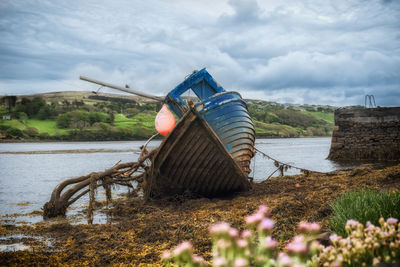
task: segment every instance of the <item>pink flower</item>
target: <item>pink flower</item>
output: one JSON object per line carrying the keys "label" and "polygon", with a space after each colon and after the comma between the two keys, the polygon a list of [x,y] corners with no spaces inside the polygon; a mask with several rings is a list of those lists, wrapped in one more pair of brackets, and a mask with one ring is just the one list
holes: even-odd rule
{"label": "pink flower", "polygon": [[165,260],[170,259],[172,255],[170,251],[164,251],[161,256],[162,259]]}
{"label": "pink flower", "polygon": [[301,222],[298,227],[298,230],[301,232],[308,232],[312,233],[318,232],[321,228],[321,227],[318,223],[314,222],[311,223],[307,222]]}
{"label": "pink flower", "polygon": [[341,238],[336,234],[331,234],[333,235],[329,235],[331,236],[329,237],[332,242],[335,243]]}
{"label": "pink flower", "polygon": [[264,247],[267,249],[273,249],[277,247],[278,243],[276,240],[269,236],[264,239]]}
{"label": "pink flower", "polygon": [[248,261],[246,259],[242,258],[238,258],[236,259],[235,259],[234,263],[234,267],[243,267],[248,266]]}
{"label": "pink flower", "polygon": [[264,216],[263,215],[259,213],[254,213],[256,214],[253,214],[245,218],[246,223],[250,225],[255,224],[257,224],[261,222],[264,218]]}
{"label": "pink flower", "polygon": [[291,242],[286,245],[286,248],[288,252],[299,253],[307,253],[307,247],[304,241],[304,237],[300,235],[294,237]]}
{"label": "pink flower", "polygon": [[213,266],[218,267],[226,266],[227,264],[227,262],[225,258],[220,257],[216,257],[213,262]]}
{"label": "pink flower", "polygon": [[243,239],[239,239],[238,241],[237,239],[237,243],[236,241],[238,247],[240,248],[244,248],[248,246],[248,242],[247,241]]}
{"label": "pink flower", "polygon": [[188,241],[185,241],[181,243],[174,248],[173,252],[175,255],[179,255],[187,251],[189,251],[189,252],[193,250],[192,244]]}
{"label": "pink flower", "polygon": [[197,255],[193,255],[192,258],[193,263],[203,263],[205,262],[203,257]]}
{"label": "pink flower", "polygon": [[231,246],[231,242],[228,241],[223,239],[219,239],[217,242],[217,247],[220,249],[226,249],[230,247]]}
{"label": "pink flower", "polygon": [[225,222],[220,222],[222,223],[215,224],[211,226],[209,230],[211,235],[216,234],[220,234],[229,233],[229,231],[231,228],[229,224]]}
{"label": "pink flower", "polygon": [[274,227],[274,221],[272,219],[268,218],[264,218],[259,225],[259,229],[262,230],[272,231],[272,230]]}
{"label": "pink flower", "polygon": [[270,209],[265,205],[261,205],[258,210],[257,213],[259,213],[265,216],[268,216],[270,213]]}
{"label": "pink flower", "polygon": [[241,233],[241,237],[245,239],[250,238],[252,234],[250,230],[245,230]]}
{"label": "pink flower", "polygon": [[346,224],[346,226],[355,227],[360,223],[355,220],[348,220]]}
{"label": "pink flower", "polygon": [[238,230],[234,228],[230,228],[229,231],[229,235],[234,238],[239,236],[239,234]]}
{"label": "pink flower", "polygon": [[282,252],[280,253],[279,253],[278,257],[278,261],[279,265],[286,266],[291,266],[292,262],[291,258],[286,254]]}
{"label": "pink flower", "polygon": [[393,225],[397,224],[398,220],[394,218],[388,218],[387,221],[388,224],[393,224]]}

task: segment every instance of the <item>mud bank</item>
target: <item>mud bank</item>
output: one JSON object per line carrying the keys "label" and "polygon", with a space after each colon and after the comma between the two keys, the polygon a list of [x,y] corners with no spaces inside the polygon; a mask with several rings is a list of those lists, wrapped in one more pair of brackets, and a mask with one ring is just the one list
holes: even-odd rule
{"label": "mud bank", "polygon": [[325,231],[329,231],[327,224],[331,211],[329,203],[346,191],[362,188],[371,188],[379,190],[400,190],[400,165],[380,169],[370,166],[347,171],[340,171],[324,174],[315,174],[278,177],[253,185],[251,191],[220,199],[192,199],[189,195],[143,203],[141,199],[129,198],[115,202],[108,211],[112,219],[110,224],[98,225],[72,225],[64,219],[38,223],[30,226],[19,226],[3,224],[0,228],[0,236],[24,236],[19,239],[9,239],[9,243],[18,242],[31,248],[23,251],[0,252],[0,265],[4,266],[37,264],[74,266],[91,265],[160,265],[160,255],[164,250],[169,249],[184,240],[192,240],[197,253],[209,260],[211,241],[208,234],[208,228],[211,224],[221,221],[225,221],[240,229],[244,229],[244,217],[252,213],[261,204],[267,204],[272,210],[272,218],[277,222],[273,235],[278,238],[282,245],[294,235],[296,226],[301,221],[317,221],[322,223]]}

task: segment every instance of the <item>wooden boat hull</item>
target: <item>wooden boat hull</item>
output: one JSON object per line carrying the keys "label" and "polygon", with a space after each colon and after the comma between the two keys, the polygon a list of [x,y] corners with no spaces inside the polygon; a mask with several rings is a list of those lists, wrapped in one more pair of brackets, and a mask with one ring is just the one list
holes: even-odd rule
{"label": "wooden boat hull", "polygon": [[190,109],[181,119],[171,133],[162,142],[153,160],[151,169],[149,173],[148,182],[145,190],[150,197],[170,196],[183,193],[187,191],[204,196],[215,196],[249,189],[250,185],[246,175],[229,153],[225,146],[203,118],[199,114],[196,110]]}

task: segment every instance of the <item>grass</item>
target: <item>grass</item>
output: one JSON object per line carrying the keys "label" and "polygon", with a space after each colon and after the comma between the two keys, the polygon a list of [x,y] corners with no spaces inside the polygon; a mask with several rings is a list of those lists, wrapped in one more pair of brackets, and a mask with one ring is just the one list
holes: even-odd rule
{"label": "grass", "polygon": [[330,227],[332,231],[341,236],[346,236],[345,226],[347,221],[351,219],[356,220],[363,224],[364,224],[368,221],[377,226],[379,218],[383,217],[385,220],[391,217],[396,218],[400,218],[400,192],[397,191],[393,192],[381,192],[370,190],[356,190],[344,194],[331,204],[333,215],[330,220]]}
{"label": "grass", "polygon": [[334,122],[334,113],[319,112],[315,112],[305,111],[306,114],[309,114],[319,119],[333,124]]}
{"label": "grass", "polygon": [[298,137],[299,135],[295,128],[294,128],[290,126],[277,124],[266,123],[254,120],[253,120],[255,128],[256,134],[262,136],[269,136],[290,137]]}
{"label": "grass", "polygon": [[54,120],[27,120],[26,125],[29,127],[35,127],[38,131],[40,133],[47,133],[52,136],[62,134],[66,134],[67,132],[67,130],[57,128],[56,121]]}
{"label": "grass", "polygon": [[22,130],[24,130],[26,127],[23,123],[17,120],[0,120],[0,124],[3,125],[10,126],[8,127],[16,128]]}
{"label": "grass", "polygon": [[1,124],[4,125],[21,130],[25,130],[29,127],[33,127],[37,129],[39,133],[47,133],[52,136],[56,135],[65,134],[67,133],[67,130],[57,128],[56,121],[54,120],[40,120],[28,119],[25,124],[20,121],[16,120],[1,120]]}
{"label": "grass", "polygon": [[127,118],[124,114],[117,114],[114,119],[114,124],[116,127],[123,128],[127,128],[133,130],[134,130],[138,127],[143,127],[149,129],[154,129],[154,120],[156,116],[156,112],[151,112],[147,113],[139,113],[135,115],[135,116],[131,118]]}

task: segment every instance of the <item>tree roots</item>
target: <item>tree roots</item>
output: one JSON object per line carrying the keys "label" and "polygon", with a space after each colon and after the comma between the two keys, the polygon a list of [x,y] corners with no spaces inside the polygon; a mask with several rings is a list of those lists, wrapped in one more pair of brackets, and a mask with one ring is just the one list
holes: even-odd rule
{"label": "tree roots", "polygon": [[95,198],[95,190],[101,186],[104,188],[106,194],[107,202],[112,201],[111,191],[112,185],[120,185],[129,187],[137,192],[143,189],[144,184],[147,171],[149,168],[149,162],[157,150],[155,150],[148,152],[144,146],[137,162],[119,163],[119,162],[112,167],[102,172],[95,172],[81,176],[67,179],[58,184],[52,192],[50,200],[43,205],[43,218],[46,219],[61,216],[65,216],[67,208],[83,196],[89,193],[89,205],[87,213],[89,223],[92,223]]}

